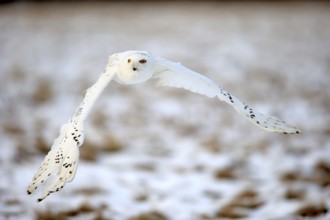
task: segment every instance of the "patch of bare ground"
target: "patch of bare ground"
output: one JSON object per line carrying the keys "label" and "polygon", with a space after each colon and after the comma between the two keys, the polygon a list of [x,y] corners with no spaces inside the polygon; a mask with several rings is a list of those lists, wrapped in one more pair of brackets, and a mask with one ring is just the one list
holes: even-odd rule
{"label": "patch of bare ground", "polygon": [[[5,219],[19,219],[20,216],[24,215],[26,211],[25,210],[24,205],[20,199],[19,198],[11,197],[12,198],[7,198],[2,201],[0,201],[1,210],[0,212],[4,218]],[[1,192],[0,190],[0,194],[2,194]]]}
{"label": "patch of bare ground", "polygon": [[222,168],[215,171],[214,176],[217,179],[227,179],[232,180],[237,178],[235,173],[235,169],[233,167],[229,166],[229,167]]}
{"label": "patch of bare ground", "polygon": [[310,204],[308,205],[302,206],[302,207],[298,209],[295,213],[296,216],[305,217],[318,217],[325,216],[329,211],[325,204]]}
{"label": "patch of bare ground", "polygon": [[304,200],[306,196],[305,193],[305,191],[301,189],[302,190],[296,189],[290,189],[292,188],[288,189],[287,190],[284,195],[284,198],[287,200]]}
{"label": "patch of bare ground", "polygon": [[201,146],[207,151],[211,153],[217,154],[220,153],[221,149],[220,148],[220,144],[221,144],[218,137],[217,136],[213,136],[209,138],[202,141]]}
{"label": "patch of bare ground", "polygon": [[47,209],[43,211],[36,211],[35,220],[66,220],[71,218],[80,216],[81,217],[87,214],[92,214],[93,216],[94,217],[90,219],[98,220],[99,219],[110,219],[103,216],[103,210],[107,208],[108,207],[104,204],[103,204],[98,207],[93,207],[91,204],[87,203],[82,203],[80,206],[74,209],[63,211],[55,212],[50,209]]}
{"label": "patch of bare ground", "polygon": [[264,204],[264,201],[258,196],[258,192],[255,191],[251,189],[246,189],[233,198],[230,202],[218,210],[215,215],[216,218],[243,219],[248,218],[250,212],[260,207]]}
{"label": "patch of bare ground", "polygon": [[313,166],[309,173],[303,173],[299,171],[288,171],[282,174],[280,178],[282,182],[287,183],[300,182],[314,184],[319,186],[323,188],[328,187],[330,186],[330,165],[326,162],[322,160],[319,161]]}
{"label": "patch of bare ground", "polygon": [[49,79],[42,79],[40,80],[39,80],[36,86],[35,86],[31,97],[34,103],[39,104],[45,103],[46,102],[50,100],[54,97],[54,93],[52,89],[51,83]]}
{"label": "patch of bare ground", "polygon": [[78,195],[76,194],[88,196],[100,195],[105,193],[105,190],[95,187],[86,187],[84,188],[80,188],[73,191],[73,194]]}
{"label": "patch of bare ground", "polygon": [[168,220],[168,218],[162,213],[158,211],[154,211],[156,210],[153,211],[145,212],[129,218],[128,220]]}
{"label": "patch of bare ground", "polygon": [[96,161],[98,155],[102,153],[110,153],[117,152],[123,149],[123,146],[117,139],[110,135],[108,135],[104,137],[101,145],[99,145],[87,139],[85,141],[82,148],[81,149],[81,159],[87,161]]}
{"label": "patch of bare ground", "polygon": [[221,167],[215,170],[214,174],[214,178],[216,179],[223,180],[236,180],[240,178],[242,168],[246,165],[244,164],[246,164],[244,160],[237,160],[239,161],[234,161],[230,164],[224,167]]}

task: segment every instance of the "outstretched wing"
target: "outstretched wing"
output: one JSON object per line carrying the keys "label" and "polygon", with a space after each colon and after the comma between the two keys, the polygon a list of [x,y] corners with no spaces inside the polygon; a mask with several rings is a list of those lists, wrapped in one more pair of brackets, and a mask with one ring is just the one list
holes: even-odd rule
{"label": "outstretched wing", "polygon": [[66,183],[73,180],[76,172],[79,160],[79,148],[82,144],[84,140],[84,123],[96,101],[104,89],[112,79],[117,70],[110,65],[114,65],[115,56],[113,56],[109,58],[109,63],[106,69],[101,75],[95,84],[88,89],[84,99],[77,109],[71,120],[66,124],[61,127],[60,134],[53,144],[50,151],[45,158],[36,174],[34,176],[31,183],[28,187],[27,192],[29,194],[33,193],[39,186],[45,183],[50,178],[50,183],[46,186],[42,195],[38,200],[39,203],[49,195],[62,189]]}
{"label": "outstretched wing", "polygon": [[27,190],[28,194],[33,193],[41,184],[45,183],[50,176],[55,174],[56,175],[53,180],[45,189],[42,196],[37,200],[40,202],[53,192],[56,192],[63,188],[66,182],[72,181],[75,175],[77,168],[79,160],[79,147],[83,141],[83,130],[73,126],[70,122],[62,126],[59,137],[55,140],[52,147],[50,151],[45,158],[36,174],[34,175],[32,183],[29,186]]}
{"label": "outstretched wing", "polygon": [[272,116],[268,116],[256,111],[235,97],[215,83],[208,78],[189,69],[179,63],[175,63],[171,61],[161,58],[157,58],[158,67],[156,72],[153,77],[158,79],[157,84],[163,86],[168,86],[187,89],[195,93],[201,94],[210,97],[217,97],[221,100],[226,102],[232,106],[241,114],[251,122],[257,126],[265,130],[273,132],[280,132],[285,134],[292,133],[300,133],[299,129],[293,126],[289,125],[283,121],[277,118]]}

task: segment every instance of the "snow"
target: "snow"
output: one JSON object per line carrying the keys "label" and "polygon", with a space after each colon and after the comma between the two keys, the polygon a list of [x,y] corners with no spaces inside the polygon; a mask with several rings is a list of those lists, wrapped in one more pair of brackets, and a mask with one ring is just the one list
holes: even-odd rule
{"label": "snow", "polygon": [[[168,219],[224,219],[226,215],[244,213],[243,219],[296,219],[300,208],[330,206],[330,164],[329,111],[330,85],[329,68],[330,49],[329,3],[239,3],[193,2],[171,3],[146,1],[137,3],[133,2],[35,3],[19,2],[3,4],[0,9],[0,139],[1,143],[0,166],[0,219],[40,219],[50,211],[58,217],[85,204],[91,205],[95,211],[78,213],[69,219],[92,219],[99,215],[104,219],[133,219],[137,216],[155,211]],[[105,66],[109,55],[131,49],[146,50],[155,55],[179,62],[207,76],[242,100],[261,111],[276,116],[301,128],[304,132],[299,135],[285,135],[269,133],[255,127],[241,117],[227,104],[178,89],[156,87],[152,81],[139,85],[124,86],[112,82],[97,103],[87,123],[86,142],[81,148],[82,156],[75,179],[61,191],[52,195],[41,203],[34,202],[41,190],[27,196],[26,188],[63,123],[69,119],[82,99],[85,90],[94,83]],[[314,217],[328,219],[329,213],[317,211]],[[243,195],[246,191],[255,193],[247,197]],[[293,197],[287,196],[288,192],[296,192]],[[254,202],[261,202],[253,208]],[[245,201],[251,205],[241,205]]]}

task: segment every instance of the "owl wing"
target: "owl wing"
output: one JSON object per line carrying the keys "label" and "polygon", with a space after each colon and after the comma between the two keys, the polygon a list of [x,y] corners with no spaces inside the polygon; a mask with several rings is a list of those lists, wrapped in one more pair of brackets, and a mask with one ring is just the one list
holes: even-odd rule
{"label": "owl wing", "polygon": [[66,182],[72,181],[75,175],[77,168],[79,160],[79,147],[83,141],[83,130],[78,128],[69,122],[69,123],[63,125],[61,128],[59,137],[55,140],[49,152],[45,158],[36,174],[34,176],[32,181],[27,190],[28,194],[32,193],[41,185],[47,181],[50,176],[55,174],[53,181],[45,188],[42,196],[37,200],[40,202],[53,192],[56,192],[63,188]]}
{"label": "owl wing", "polygon": [[115,65],[113,61],[114,57],[110,57],[109,65],[99,78],[96,83],[87,90],[84,99],[69,122],[65,124],[61,127],[59,137],[54,142],[49,152],[46,156],[39,169],[33,178],[31,183],[28,187],[27,192],[29,194],[33,193],[39,186],[47,182],[50,182],[46,186],[42,195],[38,200],[39,203],[49,195],[62,189],[67,182],[71,182],[74,178],[78,166],[79,158],[79,147],[83,144],[84,138],[84,123],[99,96],[112,79],[117,70],[111,66]]}
{"label": "owl wing", "polygon": [[234,109],[255,125],[265,130],[273,132],[280,132],[285,134],[292,133],[300,133],[299,129],[286,123],[278,118],[271,116],[265,115],[253,109],[249,106],[245,104],[237,98],[232,95],[208,78],[202,75],[187,68],[179,63],[177,63],[161,58],[156,58],[158,66],[156,71],[153,77],[157,79],[157,84],[163,86],[169,86],[179,88],[183,88],[199,94],[204,95],[210,97],[216,97],[234,107]]}

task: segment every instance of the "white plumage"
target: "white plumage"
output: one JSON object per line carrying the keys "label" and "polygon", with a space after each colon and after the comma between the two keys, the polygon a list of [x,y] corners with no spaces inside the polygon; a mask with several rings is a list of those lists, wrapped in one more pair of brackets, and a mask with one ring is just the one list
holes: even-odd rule
{"label": "white plumage", "polygon": [[62,126],[59,137],[55,140],[50,150],[33,179],[27,190],[28,194],[32,193],[51,176],[55,175],[52,181],[46,186],[42,195],[38,200],[40,202],[52,193],[58,191],[64,187],[65,183],[73,180],[76,172],[79,160],[79,148],[82,144],[84,140],[84,123],[96,101],[104,89],[112,79],[122,84],[133,84],[145,82],[151,78],[157,79],[157,84],[163,86],[169,86],[186,89],[196,93],[211,97],[216,97],[226,102],[255,125],[265,130],[275,132],[280,132],[285,134],[292,133],[301,133],[296,127],[289,125],[275,117],[265,115],[254,110],[226,91],[208,78],[193,71],[180,64],[161,58],[155,58],[150,53],[143,51],[125,51],[127,52],[117,53],[109,57],[108,63],[104,71],[95,84],[88,89],[84,99],[69,122]]}

